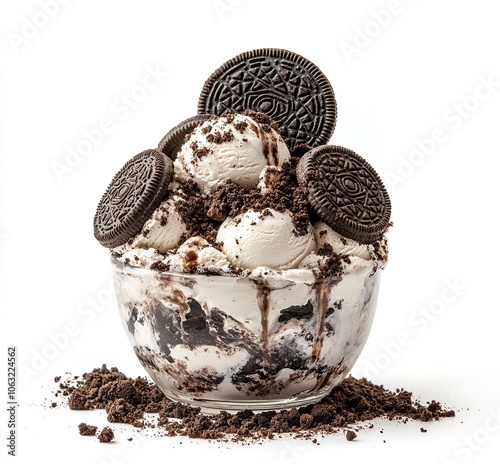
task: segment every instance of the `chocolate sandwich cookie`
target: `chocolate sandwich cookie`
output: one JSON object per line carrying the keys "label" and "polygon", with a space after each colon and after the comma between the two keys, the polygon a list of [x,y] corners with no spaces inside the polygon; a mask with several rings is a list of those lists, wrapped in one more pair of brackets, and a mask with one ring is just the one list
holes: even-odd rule
{"label": "chocolate sandwich cookie", "polygon": [[389,224],[391,211],[391,205],[389,196],[378,174],[368,162],[351,150],[338,146],[325,145],[311,150],[303,155],[297,167],[297,177],[300,185],[306,190],[309,203],[314,211],[324,222],[341,235],[355,240],[361,243],[371,243],[381,238]]}
{"label": "chocolate sandwich cookie", "polygon": [[168,156],[170,159],[175,160],[177,155],[185,141],[186,136],[192,133],[194,129],[213,116],[209,114],[198,114],[183,121],[169,131],[162,139],[159,143],[157,149]]}
{"label": "chocolate sandwich cookie", "polygon": [[332,135],[336,124],[337,106],[333,90],[328,80],[318,67],[304,57],[290,51],[278,49],[260,49],[241,54],[223,64],[205,82],[199,99],[198,112],[221,115],[227,110],[238,113],[248,110],[264,113],[268,115],[279,124],[282,136],[292,152],[297,144],[316,146],[327,143]]}
{"label": "chocolate sandwich cookie", "polygon": [[143,225],[165,197],[173,172],[173,161],[163,153],[156,150],[146,150],[128,161],[114,177],[100,201],[94,219],[94,234],[97,240],[105,247],[112,248],[123,244],[141,230]]}

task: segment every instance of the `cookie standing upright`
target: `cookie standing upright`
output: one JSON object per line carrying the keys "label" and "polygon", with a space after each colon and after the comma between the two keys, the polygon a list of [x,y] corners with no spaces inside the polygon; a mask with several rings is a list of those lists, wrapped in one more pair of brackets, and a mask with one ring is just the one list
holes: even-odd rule
{"label": "cookie standing upright", "polygon": [[302,56],[286,50],[267,48],[243,53],[226,62],[213,73],[204,84],[198,104],[198,112],[221,115],[228,110],[238,113],[249,110],[267,114],[279,124],[282,136],[292,152],[297,145],[302,144],[316,146],[328,143],[335,129],[337,114],[337,106],[333,89],[326,77],[316,65]]}

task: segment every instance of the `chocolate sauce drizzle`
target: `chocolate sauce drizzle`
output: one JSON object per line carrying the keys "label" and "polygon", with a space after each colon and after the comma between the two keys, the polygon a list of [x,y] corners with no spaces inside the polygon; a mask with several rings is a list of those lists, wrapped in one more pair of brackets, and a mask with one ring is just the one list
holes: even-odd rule
{"label": "chocolate sauce drizzle", "polygon": [[318,310],[317,327],[317,331],[313,343],[311,359],[311,363],[314,364],[318,362],[323,344],[324,333],[326,316],[328,311],[331,292],[333,285],[340,281],[340,278],[333,278],[325,280],[317,280],[313,287],[312,287],[316,294],[316,305]]}
{"label": "chocolate sauce drizzle", "polygon": [[261,314],[261,324],[262,328],[261,335],[261,349],[266,356],[269,352],[269,328],[268,323],[270,304],[270,297],[272,289],[266,284],[264,280],[260,279],[252,279],[252,282],[256,285],[257,289],[257,301]]}
{"label": "chocolate sauce drizzle", "polygon": [[263,147],[263,153],[266,159],[268,166],[278,166],[279,161],[278,156],[277,136],[275,131],[269,126],[264,126],[269,128],[268,132],[263,129],[263,125],[254,123],[252,120],[249,120],[250,127],[253,131],[261,140]]}
{"label": "chocolate sauce drizzle", "polygon": [[[325,329],[325,323],[329,308],[330,298],[333,286],[341,280],[340,276],[327,279],[318,279],[312,286],[312,290],[315,294],[317,313],[316,333],[313,341],[311,359],[311,364],[315,364],[319,361],[322,348]],[[271,296],[272,288],[268,286],[264,279],[251,279],[256,286],[257,290],[257,301],[261,315],[261,338],[260,343],[264,358],[269,355],[269,313],[271,302]]]}

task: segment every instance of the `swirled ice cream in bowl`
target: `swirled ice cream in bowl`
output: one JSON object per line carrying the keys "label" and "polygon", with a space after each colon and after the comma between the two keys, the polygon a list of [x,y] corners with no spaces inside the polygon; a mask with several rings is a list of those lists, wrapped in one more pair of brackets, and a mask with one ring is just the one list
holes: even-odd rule
{"label": "swirled ice cream in bowl", "polygon": [[344,147],[328,145],[303,146],[290,152],[289,144],[282,138],[279,125],[262,113],[250,111],[230,112],[218,115],[200,115],[185,121],[168,133],[157,149],[144,151],[130,160],[114,178],[99,204],[94,222],[96,238],[110,250],[120,317],[136,356],[154,381],[169,398],[211,410],[264,410],[290,408],[318,401],[342,381],[354,365],[367,340],[374,317],[381,273],[387,262],[386,231],[389,225],[390,205],[387,193],[374,169],[361,157]]}

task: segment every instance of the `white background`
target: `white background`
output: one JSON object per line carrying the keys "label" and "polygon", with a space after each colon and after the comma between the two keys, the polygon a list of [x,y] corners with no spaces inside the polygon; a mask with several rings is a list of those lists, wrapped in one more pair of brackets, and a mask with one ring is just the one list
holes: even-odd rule
{"label": "white background", "polygon": [[[18,462],[29,463],[45,454],[54,463],[132,463],[156,456],[163,462],[202,456],[210,462],[281,462],[287,464],[320,459],[385,459],[389,462],[491,463],[500,452],[500,398],[498,272],[500,249],[498,240],[500,81],[498,1],[421,0],[333,1],[206,0],[192,1],[67,1],[45,14],[40,0],[1,2],[1,217],[0,222],[2,345],[17,344],[19,373]],[[370,161],[380,173],[392,196],[394,228],[390,232],[390,263],[383,276],[379,306],[370,339],[352,373],[389,387],[410,389],[421,402],[436,399],[457,410],[457,418],[424,425],[429,432],[420,434],[420,423],[392,424],[382,421],[349,444],[343,436],[320,438],[321,445],[280,439],[258,446],[208,443],[176,438],[143,438],[126,427],[116,427],[116,443],[108,445],[78,435],[77,426],[82,420],[103,427],[106,418],[97,412],[83,413],[49,408],[54,375],[84,373],[105,362],[132,376],[145,375],[125,337],[111,293],[107,251],[93,239],[92,222],[96,204],[114,173],[134,154],[154,146],[172,126],[195,113],[200,88],[213,70],[237,53],[263,47],[279,47],[298,52],[317,64],[328,77],[336,93],[339,115],[332,142],[351,148]],[[1,436],[7,436],[7,419],[2,405]],[[85,151],[85,157],[67,159],[70,149]],[[6,361],[3,363],[0,391],[6,391]],[[148,90],[139,88],[152,69],[158,80],[146,79]],[[106,135],[95,135],[100,125],[108,129]],[[8,460],[5,438],[0,453]],[[87,143],[85,133],[94,135],[94,144]]]}

